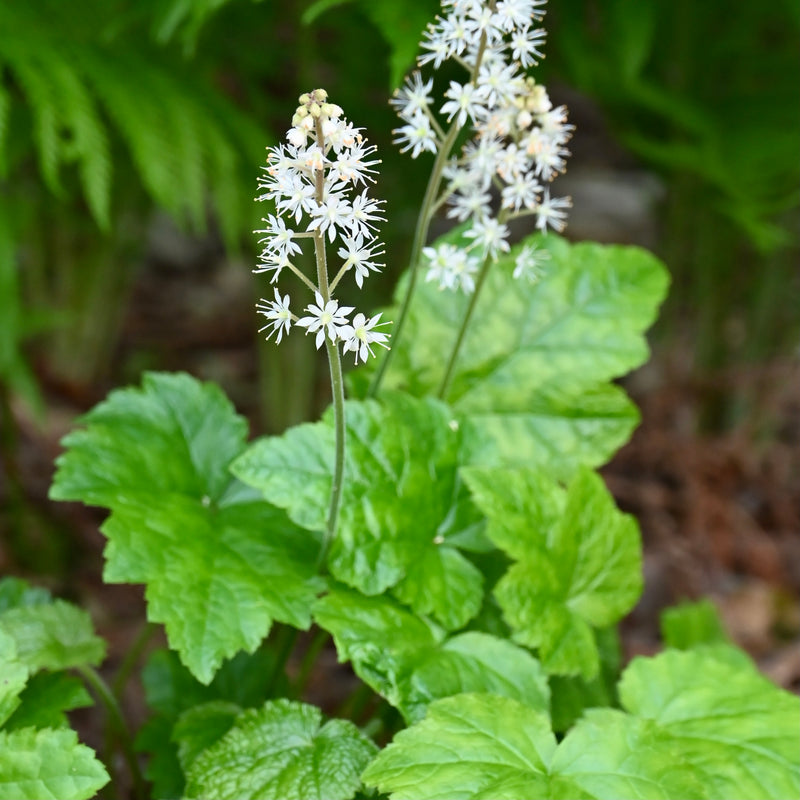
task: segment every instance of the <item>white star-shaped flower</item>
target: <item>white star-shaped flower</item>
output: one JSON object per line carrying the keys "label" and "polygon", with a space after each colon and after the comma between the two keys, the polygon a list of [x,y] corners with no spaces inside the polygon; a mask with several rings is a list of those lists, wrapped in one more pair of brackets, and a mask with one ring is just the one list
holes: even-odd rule
{"label": "white star-shaped flower", "polygon": [[257,313],[266,317],[270,321],[258,330],[260,332],[272,328],[266,338],[269,340],[273,334],[277,333],[276,344],[280,343],[284,334],[288,334],[291,328],[293,316],[289,308],[290,298],[287,293],[282,299],[276,287],[274,293],[275,301],[269,301],[262,299],[257,303]]}
{"label": "white star-shaped flower", "polygon": [[330,299],[326,303],[319,292],[315,292],[316,304],[309,304],[305,309],[310,315],[298,319],[296,324],[301,327],[305,327],[309,332],[317,334],[315,342],[316,348],[319,349],[327,336],[333,342],[340,338],[342,329],[349,324],[348,315],[355,309],[351,307],[339,307],[337,299]]}

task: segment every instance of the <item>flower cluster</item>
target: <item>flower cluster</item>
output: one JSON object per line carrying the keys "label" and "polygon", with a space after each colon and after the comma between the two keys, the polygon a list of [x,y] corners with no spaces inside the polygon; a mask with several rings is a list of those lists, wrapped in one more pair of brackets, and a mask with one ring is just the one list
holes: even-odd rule
{"label": "flower cluster", "polygon": [[[440,106],[433,99],[433,78],[425,79],[419,69],[413,72],[391,100],[403,124],[395,132],[395,141],[414,158],[427,151],[438,155],[456,139],[445,127],[470,125],[473,134],[458,156],[450,157],[443,171],[445,185],[434,207],[447,203],[449,217],[471,225],[465,235],[473,241],[469,249],[478,251],[482,258],[496,259],[499,253],[509,251],[507,220],[532,215],[539,231],[563,230],[570,198],[551,198],[548,184],[565,168],[572,128],[568,123],[566,107],[553,107],[545,88],[522,72],[540,59],[546,32],[537,25],[543,17],[545,0],[497,0],[488,4],[479,0],[442,0],[442,15],[426,30],[418,65],[438,67],[449,58],[462,65],[469,75],[464,82],[451,81]],[[428,280],[438,280],[441,287],[473,290],[473,262],[449,246],[422,251],[429,261]],[[514,275],[537,275],[537,253],[521,252]],[[493,189],[499,200],[499,214],[492,213]]]}
{"label": "flower cluster", "polygon": [[[389,335],[380,331],[380,313],[369,319],[359,312],[351,322],[349,316],[355,309],[349,306],[340,306],[333,294],[343,276],[352,271],[358,288],[362,287],[364,279],[384,266],[379,260],[385,251],[376,236],[376,224],[383,219],[380,201],[370,198],[368,189],[380,161],[374,157],[376,148],[368,144],[361,131],[345,118],[340,107],[327,101],[327,92],[317,89],[300,97],[285,143],[269,148],[265,175],[259,178],[259,201],[270,200],[275,203],[276,213],[267,215],[265,229],[256,231],[263,247],[255,273],[272,273],[271,282],[275,284],[284,268],[293,273],[314,293],[315,303],[305,306],[306,315],[298,318],[290,309],[290,296],[274,291],[274,300],[260,300],[256,310],[268,320],[262,328],[279,343],[294,324],[316,334],[316,345],[319,349],[327,338],[332,343],[342,342],[344,352],[354,351],[356,363],[374,354],[373,343],[386,348]],[[312,240],[317,258],[316,282],[305,275],[295,262],[303,240]],[[335,252],[342,262],[333,279],[329,280],[325,254],[326,242],[339,245]]]}

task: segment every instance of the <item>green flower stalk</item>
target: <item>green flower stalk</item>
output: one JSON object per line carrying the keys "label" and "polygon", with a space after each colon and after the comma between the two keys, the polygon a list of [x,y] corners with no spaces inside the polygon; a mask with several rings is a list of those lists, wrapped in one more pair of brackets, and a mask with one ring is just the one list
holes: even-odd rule
{"label": "green flower stalk", "polygon": [[[374,345],[388,349],[389,334],[381,330],[381,313],[369,318],[361,312],[350,319],[355,307],[341,306],[334,294],[344,277],[351,272],[359,289],[370,274],[380,271],[384,264],[378,261],[384,251],[376,236],[376,224],[383,219],[380,201],[369,198],[369,185],[374,183],[375,166],[381,162],[373,157],[376,150],[344,116],[341,107],[328,102],[327,92],[320,88],[301,96],[284,144],[269,148],[265,175],[259,179],[260,199],[274,201],[277,212],[265,218],[266,228],[258,231],[263,248],[256,273],[271,273],[274,284],[284,269],[294,274],[315,297],[305,308],[305,315],[298,317],[291,310],[290,294],[281,295],[275,287],[273,300],[259,300],[256,311],[268,320],[259,331],[268,331],[267,338],[275,337],[278,344],[294,325],[314,334],[317,349],[325,345],[330,368],[336,436],[335,467],[327,525],[320,560],[324,560],[335,535],[344,476],[345,430],[344,387],[340,354],[353,352],[356,364],[375,356]],[[313,240],[317,274],[309,278],[292,260],[302,251],[302,240]],[[340,260],[332,280],[328,264]],[[329,259],[328,246],[340,245]]]}

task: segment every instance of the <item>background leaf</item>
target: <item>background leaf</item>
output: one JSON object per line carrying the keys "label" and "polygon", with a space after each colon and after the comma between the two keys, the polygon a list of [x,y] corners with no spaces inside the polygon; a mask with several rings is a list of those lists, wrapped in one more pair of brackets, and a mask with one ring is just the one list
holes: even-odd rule
{"label": "background leaf", "polygon": [[682,650],[705,644],[725,644],[730,642],[715,605],[707,599],[692,603],[685,603],[663,610],[661,617],[661,632],[666,647]]}
{"label": "background leaf", "polygon": [[20,704],[4,726],[7,731],[26,727],[47,728],[65,727],[69,724],[64,712],[93,705],[93,702],[81,680],[75,676],[62,672],[39,672],[31,677],[19,698]]}
{"label": "background leaf", "polygon": [[319,540],[288,522],[284,513],[264,502],[229,477],[228,462],[243,449],[246,426],[217,387],[200,383],[186,375],[149,374],[144,380],[142,389],[117,390],[82,419],[87,428],[73,432],[63,439],[67,452],[61,456],[50,496],[106,506],[113,512],[101,528],[107,537],[105,580],[112,582],[146,582],[149,620],[165,623],[169,641],[198,680],[208,683],[223,660],[242,650],[253,652],[267,634],[273,618],[303,628],[310,624],[310,604],[324,582],[313,574]]}
{"label": "background leaf", "polygon": [[242,712],[242,708],[234,703],[218,700],[192,707],[182,714],[172,732],[172,740],[178,742],[178,754],[182,770],[186,775],[197,756],[224,736],[234,726],[238,714]]}

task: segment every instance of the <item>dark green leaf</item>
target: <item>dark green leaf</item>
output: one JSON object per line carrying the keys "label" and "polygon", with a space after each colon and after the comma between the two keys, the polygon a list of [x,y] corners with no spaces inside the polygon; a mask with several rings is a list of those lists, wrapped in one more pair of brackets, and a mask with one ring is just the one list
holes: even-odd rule
{"label": "dark green leaf", "polygon": [[45,604],[51,602],[51,595],[46,589],[38,587],[32,587],[24,580],[11,576],[0,579],[0,614],[9,609],[23,606]]}
{"label": "dark green leaf", "polygon": [[243,710],[238,705],[224,701],[214,701],[191,708],[183,713],[173,729],[172,740],[178,743],[178,754],[183,773],[187,774],[192,764],[199,754],[215,743],[225,735],[235,723],[237,716]]}
{"label": "dark green leaf", "polygon": [[171,800],[183,796],[185,785],[185,778],[179,761],[177,744],[172,741],[173,721],[163,716],[155,716],[149,720],[139,729],[135,741],[136,750],[148,754],[144,775],[152,785],[151,791],[153,800]]}
{"label": "dark green leaf", "polygon": [[47,728],[55,728],[67,726],[68,722],[64,712],[83,707],[91,706],[93,702],[83,683],[78,677],[61,672],[40,672],[31,677],[20,696],[20,705],[8,720],[5,726],[6,730],[19,729],[26,727]]}

